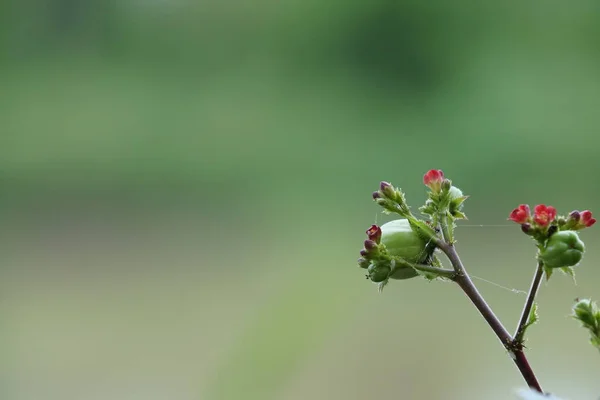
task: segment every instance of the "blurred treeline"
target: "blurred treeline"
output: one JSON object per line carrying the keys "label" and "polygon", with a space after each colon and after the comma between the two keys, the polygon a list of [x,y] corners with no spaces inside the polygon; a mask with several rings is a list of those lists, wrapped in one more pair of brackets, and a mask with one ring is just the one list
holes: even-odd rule
{"label": "blurred treeline", "polygon": [[[115,185],[141,174],[148,183],[181,181],[209,189],[229,177],[266,185],[284,171],[289,179],[300,174],[314,184],[325,184],[334,175],[340,184],[350,184],[368,176],[382,176],[380,167],[420,171],[433,160],[454,162],[454,172],[481,185],[493,185],[481,181],[481,172],[500,168],[529,169],[545,184],[558,175],[597,194],[599,184],[572,172],[584,166],[597,167],[594,155],[598,117],[600,6],[595,2],[497,2],[287,1],[124,1],[31,0],[3,2],[1,12],[4,105],[1,167],[6,173],[38,175],[68,183],[84,170],[91,186],[108,179]],[[530,185],[520,174],[507,174],[525,192]]]}

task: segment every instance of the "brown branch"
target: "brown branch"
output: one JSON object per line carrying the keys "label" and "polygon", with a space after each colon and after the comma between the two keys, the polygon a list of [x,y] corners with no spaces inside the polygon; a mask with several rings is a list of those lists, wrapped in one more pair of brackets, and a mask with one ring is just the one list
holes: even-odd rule
{"label": "brown branch", "polygon": [[495,314],[476,288],[468,274],[453,245],[438,239],[436,242],[437,246],[443,251],[450,261],[455,270],[458,275],[454,279],[481,314],[503,345],[508,351],[520,372],[529,387],[543,394],[542,389],[524,353],[522,344],[516,343],[513,338]]}

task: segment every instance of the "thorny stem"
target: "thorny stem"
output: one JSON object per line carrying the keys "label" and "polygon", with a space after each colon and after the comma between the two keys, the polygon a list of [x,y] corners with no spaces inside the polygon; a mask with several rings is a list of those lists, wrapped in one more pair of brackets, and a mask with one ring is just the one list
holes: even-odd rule
{"label": "thorny stem", "polygon": [[542,389],[523,351],[523,346],[515,346],[513,338],[492,310],[479,292],[469,276],[453,245],[437,238],[436,244],[444,253],[448,258],[457,274],[454,280],[469,298],[492,329],[510,355],[529,387],[543,394]]}
{"label": "thorny stem", "polygon": [[528,295],[522,312],[521,317],[516,330],[513,344],[517,345],[522,347],[525,330],[537,292],[540,286],[543,274],[543,261],[539,260],[535,274],[530,287]]}

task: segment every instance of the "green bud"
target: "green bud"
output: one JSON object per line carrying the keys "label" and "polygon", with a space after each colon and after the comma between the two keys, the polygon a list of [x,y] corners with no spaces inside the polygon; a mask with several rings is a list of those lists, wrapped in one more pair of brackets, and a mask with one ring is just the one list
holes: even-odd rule
{"label": "green bud", "polygon": [[580,321],[582,326],[588,330],[590,334],[590,343],[600,350],[600,311],[596,303],[588,299],[576,299],[576,303],[573,309],[573,318]]}
{"label": "green bud", "polygon": [[451,189],[452,187],[452,181],[448,179],[444,179],[442,182],[442,190],[447,191]]}
{"label": "green bud", "polygon": [[458,188],[454,186],[449,188],[449,196],[450,200],[449,207],[450,214],[457,219],[466,219],[466,216],[462,212],[464,201],[470,196],[465,196],[462,191]]}
{"label": "green bud", "polygon": [[384,281],[388,278],[391,271],[391,269],[387,264],[381,264],[374,263],[369,266],[367,270],[369,279],[376,283]]}
{"label": "green bud", "polygon": [[449,187],[449,191],[450,199],[453,200],[463,197],[463,192],[458,188],[454,186]]}
{"label": "green bud", "polygon": [[584,300],[576,299],[578,300],[573,308],[573,317],[578,320],[586,327],[591,328],[595,328],[597,324],[596,319],[600,314],[596,311],[597,307],[591,300],[587,299],[582,299]]}
{"label": "green bud", "polygon": [[394,188],[390,183],[383,181],[380,184],[380,191],[383,195],[389,199],[394,200],[396,199],[396,192]]}
{"label": "green bud", "polygon": [[584,244],[579,238],[576,232],[572,231],[561,231],[552,235],[548,241],[545,248],[541,253],[540,256],[546,267],[551,268],[561,268],[575,266],[582,260],[585,249]]}
{"label": "green bud", "polygon": [[371,262],[367,259],[363,257],[359,257],[357,261],[359,267],[365,269],[366,269],[369,267],[370,263]]}

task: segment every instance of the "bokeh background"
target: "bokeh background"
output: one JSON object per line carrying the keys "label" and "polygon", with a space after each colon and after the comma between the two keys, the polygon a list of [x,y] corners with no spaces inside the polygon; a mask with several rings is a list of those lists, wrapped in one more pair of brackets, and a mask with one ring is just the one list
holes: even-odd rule
{"label": "bokeh background", "polygon": [[[447,283],[412,280],[391,283],[381,295],[355,264],[368,225],[389,220],[372,202],[371,193],[382,179],[404,188],[414,209],[424,202],[423,172],[438,167],[471,197],[465,206],[469,218],[457,232],[459,249],[468,270],[478,278],[477,285],[509,329],[514,329],[535,264],[533,244],[505,219],[518,203],[552,204],[562,212],[588,208],[600,214],[599,140],[600,114],[600,6],[596,1],[492,2],[306,0],[266,1],[114,0],[6,0],[0,3],[0,303],[1,327],[0,398],[8,400],[92,400],[509,399],[524,382],[492,333],[459,289]],[[527,354],[545,389],[571,399],[596,399],[600,394],[600,358],[569,314],[574,297],[600,298],[600,235],[593,229],[581,234],[589,249],[574,282],[560,274],[543,286],[539,298],[541,322],[530,331]]]}

